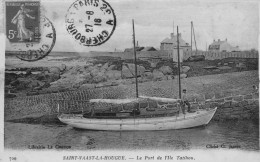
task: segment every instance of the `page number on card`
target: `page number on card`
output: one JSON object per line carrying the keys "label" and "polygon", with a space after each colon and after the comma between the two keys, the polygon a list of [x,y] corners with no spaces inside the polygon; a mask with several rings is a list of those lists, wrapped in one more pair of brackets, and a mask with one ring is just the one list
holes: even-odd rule
{"label": "page number on card", "polygon": [[12,161],[16,161],[18,159],[15,157],[9,157],[9,160]]}

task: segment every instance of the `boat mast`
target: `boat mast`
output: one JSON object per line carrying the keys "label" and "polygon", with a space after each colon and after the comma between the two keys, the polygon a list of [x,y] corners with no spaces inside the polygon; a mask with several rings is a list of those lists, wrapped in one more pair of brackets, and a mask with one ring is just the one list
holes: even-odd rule
{"label": "boat mast", "polygon": [[135,33],[134,24],[134,20],[132,20],[133,26],[133,46],[134,58],[135,70],[135,74],[136,88],[136,97],[137,99],[139,95],[138,94],[138,86],[137,71],[136,55],[135,42]]}
{"label": "boat mast", "polygon": [[191,22],[191,28],[193,31],[194,40],[195,44],[196,52],[197,54],[197,47],[196,42],[195,33],[194,29],[193,22]]}
{"label": "boat mast", "polygon": [[192,50],[192,20],[191,22],[191,52]]}
{"label": "boat mast", "polygon": [[181,100],[181,85],[180,70],[180,61],[179,46],[179,38],[178,25],[177,28],[177,47],[178,61],[178,67],[179,81],[179,97]]}

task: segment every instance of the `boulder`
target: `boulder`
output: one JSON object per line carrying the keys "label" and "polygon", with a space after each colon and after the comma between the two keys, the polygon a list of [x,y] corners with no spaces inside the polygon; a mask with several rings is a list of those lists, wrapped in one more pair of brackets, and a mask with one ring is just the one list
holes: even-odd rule
{"label": "boulder", "polygon": [[94,65],[93,64],[93,63],[88,62],[87,61],[85,66],[89,67]]}
{"label": "boulder", "polygon": [[92,81],[92,77],[90,73],[83,73],[84,83],[91,83]]}
{"label": "boulder", "polygon": [[132,73],[129,69],[129,68],[124,65],[123,64],[122,71],[122,77],[123,79],[128,78],[133,78],[134,77]]}
{"label": "boulder", "polygon": [[39,95],[39,92],[37,91],[29,91],[31,92],[27,92],[26,95],[27,96]]}
{"label": "boulder", "polygon": [[10,85],[15,87],[19,85],[19,80],[16,79],[16,80],[10,82]]}
{"label": "boulder", "polygon": [[241,68],[246,68],[246,65],[244,63],[240,62],[238,62],[237,64],[236,62],[236,67]]}
{"label": "boulder", "polygon": [[9,85],[16,87],[16,89],[20,90],[24,90],[28,88],[43,87],[45,84],[46,83],[35,79],[29,78],[16,78],[18,79],[10,83],[12,84]]}
{"label": "boulder", "polygon": [[172,74],[172,69],[168,66],[163,66],[159,69],[164,75],[171,74]]}
{"label": "boulder", "polygon": [[191,56],[185,61],[204,61],[205,60],[205,56],[203,55],[193,55],[195,56]]}
{"label": "boulder", "polygon": [[208,67],[203,67],[203,69],[209,70],[218,69],[218,67],[214,66],[206,66]]}
{"label": "boulder", "polygon": [[46,83],[36,80],[31,80],[31,82],[26,86],[29,88],[41,87]]}
{"label": "boulder", "polygon": [[153,78],[153,73],[149,72],[145,72],[143,75],[143,78],[150,80],[154,79]]}
{"label": "boulder", "polygon": [[18,76],[17,74],[13,73],[5,73],[5,85],[7,85],[14,81]]}
{"label": "boulder", "polygon": [[90,66],[88,67],[84,67],[86,68],[86,72],[90,72],[95,69],[99,69],[97,67],[95,68],[94,66]]}
{"label": "boulder", "polygon": [[70,88],[74,86],[75,88],[80,86],[80,85],[84,83],[85,79],[85,76],[83,74],[79,74],[77,75],[69,75],[65,78],[60,79],[54,82],[50,83],[51,84],[51,88],[56,87],[65,87]]}
{"label": "boulder", "polygon": [[59,79],[60,79],[60,75],[59,74],[49,73],[45,73],[45,81],[48,83],[53,82]]}
{"label": "boulder", "polygon": [[78,88],[83,89],[90,89],[95,88],[95,85],[93,84],[83,84]]}
{"label": "boulder", "polygon": [[102,83],[98,83],[100,84],[95,84],[95,88],[99,88],[104,87],[106,86]]}
{"label": "boulder", "polygon": [[45,75],[42,71],[42,73],[37,74],[35,78],[38,80],[43,81],[41,80],[45,80]]}
{"label": "boulder", "polygon": [[104,87],[116,86],[115,85],[115,83],[110,81],[108,82],[103,83]]}
{"label": "boulder", "polygon": [[16,78],[18,79],[10,83],[10,85],[16,87],[17,90],[24,90],[25,89],[29,87],[27,86],[31,83],[31,79],[21,78]]}
{"label": "boulder", "polygon": [[[186,78],[187,78],[187,74],[181,74],[180,77],[181,79]],[[175,75],[174,78],[178,79],[179,76],[177,75]]]}
{"label": "boulder", "polygon": [[109,63],[105,63],[100,69],[100,71],[106,71],[108,69],[109,65]]}
{"label": "boulder", "polygon": [[140,76],[146,71],[145,67],[144,67],[140,65],[137,66],[138,75]]}
{"label": "boulder", "polygon": [[67,65],[63,64],[60,66],[60,71],[65,71],[67,67],[65,66]]}
{"label": "boulder", "polygon": [[6,98],[13,98],[18,97],[14,94],[5,93],[4,96]]}
{"label": "boulder", "polygon": [[111,70],[109,71],[108,71],[104,74],[106,75],[108,80],[117,80],[121,79],[121,71],[115,70]]}
{"label": "boulder", "polygon": [[38,82],[38,86],[41,87],[43,87],[45,84],[45,82],[37,81]]}
{"label": "boulder", "polygon": [[72,87],[76,89],[78,89],[81,85],[81,83],[76,83],[71,85],[73,86]]}
{"label": "boulder", "polygon": [[156,69],[153,71],[153,80],[163,80],[165,78],[164,74],[160,71]]}
{"label": "boulder", "polygon": [[[137,74],[138,76],[142,75],[145,71],[146,70],[143,66],[137,65]],[[128,67],[132,74],[135,75],[135,64],[127,64]]]}
{"label": "boulder", "polygon": [[32,73],[31,69],[27,69],[25,75],[27,76],[32,74]]}
{"label": "boulder", "polygon": [[218,67],[218,69],[223,70],[232,69],[232,67],[228,66],[220,66],[222,67]]}
{"label": "boulder", "polygon": [[78,70],[80,69],[80,66],[74,66],[76,67],[72,67],[65,73],[63,74],[67,75],[65,74],[74,75],[78,74]]}
{"label": "boulder", "polygon": [[182,66],[180,71],[182,72],[180,73],[187,73],[190,69],[190,67],[188,66]]}
{"label": "boulder", "polygon": [[56,74],[60,74],[60,68],[58,67],[53,67],[49,68],[48,72],[51,73]]}
{"label": "boulder", "polygon": [[92,77],[94,77],[98,75],[99,71],[96,67],[95,69],[93,69],[90,73]]}
{"label": "boulder", "polygon": [[78,73],[80,73],[81,74],[85,72],[86,70],[84,66],[82,66],[78,67],[78,71],[77,69]]}
{"label": "boulder", "polygon": [[114,70],[112,69],[116,66],[114,65],[110,65],[107,70],[107,71]]}
{"label": "boulder", "polygon": [[236,67],[238,70],[239,71],[245,70],[246,69],[246,65],[244,63],[240,62],[238,62],[237,64],[236,62]]}
{"label": "boulder", "polygon": [[156,62],[150,62],[150,66],[154,68],[156,67],[158,63]]}
{"label": "boulder", "polygon": [[104,75],[102,76],[98,75],[94,77],[93,78],[93,83],[97,83],[104,82],[107,80],[105,76]]}
{"label": "boulder", "polygon": [[125,79],[123,80],[122,80],[121,84],[127,85],[132,84],[132,80],[130,79]]}
{"label": "boulder", "polygon": [[171,80],[175,78],[171,75],[168,75],[166,76],[167,80]]}
{"label": "boulder", "polygon": [[180,77],[181,79],[186,78],[187,78],[187,74],[181,74]]}

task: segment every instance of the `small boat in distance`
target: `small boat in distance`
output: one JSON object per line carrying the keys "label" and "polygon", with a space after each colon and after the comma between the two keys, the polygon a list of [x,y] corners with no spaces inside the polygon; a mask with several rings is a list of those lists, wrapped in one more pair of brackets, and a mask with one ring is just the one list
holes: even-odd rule
{"label": "small boat in distance", "polygon": [[[76,128],[94,130],[124,131],[132,131],[139,130],[137,131],[154,130],[161,130],[180,129],[189,128],[206,125],[208,124],[214,115],[218,107],[211,109],[208,108],[204,109],[199,109],[195,112],[191,113],[182,113],[181,108],[181,90],[180,75],[179,78],[179,99],[167,98],[155,97],[143,96],[139,96],[138,91],[137,71],[136,58],[135,43],[134,20],[133,22],[133,42],[134,46],[133,50],[135,58],[135,68],[136,90],[136,98],[126,99],[90,99],[89,101],[91,104],[90,110],[92,110],[87,113],[77,114],[62,114],[58,115],[58,119],[62,122]],[[95,112],[94,105],[99,103],[111,104],[117,107],[121,107],[121,111],[114,112],[112,111],[99,112]],[[160,109],[170,110],[166,113],[147,113],[144,111],[154,111]],[[132,110],[124,110],[125,105],[132,104]],[[179,43],[178,39],[177,39],[178,49],[178,67],[180,70],[179,51]],[[177,26],[177,38],[179,38],[178,28]],[[151,100],[153,102],[157,104],[149,104]],[[163,107],[158,108],[158,105],[163,105]],[[144,109],[143,105],[146,105]],[[175,109],[171,108],[175,106]],[[59,104],[58,109],[59,111]]]}

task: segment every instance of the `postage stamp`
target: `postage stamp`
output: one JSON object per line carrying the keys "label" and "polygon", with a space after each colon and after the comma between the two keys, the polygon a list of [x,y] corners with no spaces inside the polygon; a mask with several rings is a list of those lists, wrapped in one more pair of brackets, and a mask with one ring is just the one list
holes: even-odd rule
{"label": "postage stamp", "polygon": [[69,34],[80,44],[84,46],[97,46],[102,44],[106,42],[110,38],[114,31],[116,27],[116,17],[113,9],[107,1],[103,0],[77,0],[70,6],[68,10],[65,18],[66,24],[66,28]]}
{"label": "postage stamp", "polygon": [[21,42],[39,42],[40,40],[40,2],[38,1],[14,1],[8,2],[8,1],[5,3],[6,7],[6,34],[9,41],[13,43]]}
{"label": "postage stamp", "polygon": [[36,61],[45,57],[50,53],[55,44],[56,40],[56,32],[54,27],[52,23],[49,19],[45,17],[41,17],[40,19],[41,23],[41,27],[40,25],[41,31],[41,36],[38,38],[40,39],[39,43],[32,42],[16,43],[11,44],[13,53],[17,55],[16,56],[22,60],[27,61]]}

